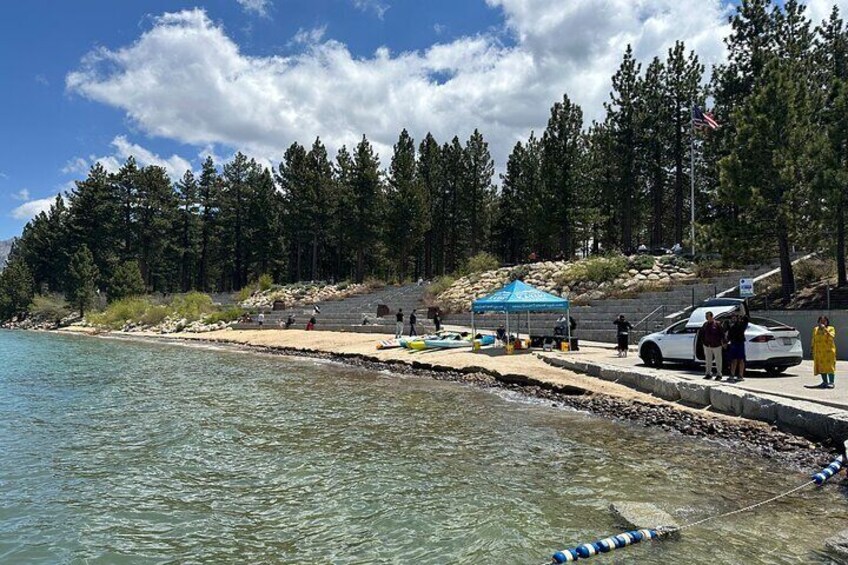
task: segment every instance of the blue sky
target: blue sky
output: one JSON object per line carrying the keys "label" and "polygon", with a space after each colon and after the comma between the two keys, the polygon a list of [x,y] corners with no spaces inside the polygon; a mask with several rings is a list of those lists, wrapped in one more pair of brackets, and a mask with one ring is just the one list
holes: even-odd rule
{"label": "blue sky", "polygon": [[[220,162],[240,149],[272,166],[291,142],[310,143],[319,134],[332,152],[368,134],[386,164],[396,135],[405,127],[418,139],[430,130],[443,142],[458,134],[463,140],[477,127],[485,134],[499,169],[515,141],[543,128],[551,105],[565,93],[582,105],[588,119],[598,116],[625,44],[632,43],[640,59],[663,53],[677,39],[684,39],[709,63],[722,59],[727,7],[721,0],[570,0],[349,0],[79,1],[31,0],[5,3],[0,26],[0,125],[0,239],[17,235],[26,221],[50,199],[70,187],[96,159],[113,169],[131,153],[143,163],[163,164],[176,177],[210,153]],[[811,0],[811,9],[826,13],[825,0]]]}

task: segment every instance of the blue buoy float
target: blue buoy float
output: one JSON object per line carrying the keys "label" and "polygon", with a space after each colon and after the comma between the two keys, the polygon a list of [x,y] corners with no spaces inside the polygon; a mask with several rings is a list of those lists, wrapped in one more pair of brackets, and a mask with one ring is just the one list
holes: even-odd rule
{"label": "blue buoy float", "polygon": [[600,553],[605,553],[647,540],[655,539],[659,537],[658,531],[653,529],[643,529],[630,531],[596,541],[592,543],[583,544],[571,549],[561,550],[552,555],[553,562],[560,564],[573,562],[579,559],[586,559],[594,556]]}
{"label": "blue buoy float", "polygon": [[843,460],[843,456],[839,456],[824,469],[818,473],[817,473],[812,476],[812,480],[819,486],[823,485],[826,481],[839,472],[844,462]]}

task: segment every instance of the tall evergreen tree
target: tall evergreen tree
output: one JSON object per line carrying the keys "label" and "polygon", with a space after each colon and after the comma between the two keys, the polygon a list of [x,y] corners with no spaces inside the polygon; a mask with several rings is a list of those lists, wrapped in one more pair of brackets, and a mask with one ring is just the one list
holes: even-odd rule
{"label": "tall evergreen tree", "polygon": [[356,257],[355,270],[356,282],[363,282],[369,267],[378,264],[380,258],[376,243],[380,234],[380,216],[383,206],[383,188],[380,176],[379,159],[364,135],[354,152],[354,167],[351,173],[352,202],[353,204],[351,221],[353,229],[353,237],[352,242]]}
{"label": "tall evergreen tree", "polygon": [[304,147],[295,142],[286,151],[277,171],[276,180],[283,196],[285,213],[284,220],[286,239],[289,245],[289,261],[290,279],[298,281],[303,279],[302,261],[309,230],[308,217],[304,212],[309,205],[307,180],[308,176],[307,153]]}
{"label": "tall evergreen tree", "polygon": [[418,148],[417,175],[422,185],[427,204],[425,221],[427,226],[424,235],[423,265],[424,276],[429,279],[433,276],[435,272],[440,272],[440,262],[443,255],[437,245],[440,240],[439,234],[444,232],[444,214],[441,208],[442,201],[441,197],[442,177],[441,150],[438,143],[429,131]]}
{"label": "tall evergreen tree", "polygon": [[83,243],[72,257],[69,265],[66,296],[70,304],[79,311],[82,317],[92,306],[96,297],[97,287],[97,281],[100,276],[93,257],[87,246]]}
{"label": "tall evergreen tree", "polygon": [[178,281],[179,244],[177,239],[179,231],[177,228],[178,199],[165,169],[159,166],[149,165],[140,170],[137,176],[138,186],[136,236],[139,243],[138,258],[140,268],[146,285],[154,291],[169,292],[180,288]]}
{"label": "tall evergreen tree", "polygon": [[137,261],[132,260],[121,263],[115,270],[109,282],[107,290],[109,301],[119,300],[130,297],[143,295],[146,291],[144,280]]}
{"label": "tall evergreen tree", "polygon": [[25,316],[32,301],[35,293],[35,282],[24,260],[17,258],[12,258],[0,273],[0,313],[4,318],[21,317]]}
{"label": "tall evergreen tree", "polygon": [[249,234],[248,267],[251,278],[257,278],[263,274],[269,274],[276,280],[284,279],[286,263],[284,256],[285,243],[283,231],[283,196],[277,191],[272,174],[267,168],[256,167],[251,170],[249,181],[253,188],[253,197],[249,203],[248,218]]}
{"label": "tall evergreen tree", "polygon": [[305,173],[305,187],[304,198],[299,211],[306,221],[305,231],[309,241],[311,261],[311,280],[317,280],[321,278],[319,269],[320,263],[320,254],[326,245],[326,237],[333,213],[335,203],[333,197],[333,171],[325,146],[317,137],[310,151],[306,156]]}
{"label": "tall evergreen tree", "polygon": [[400,280],[405,280],[409,274],[409,262],[419,259],[425,232],[428,226],[428,193],[416,170],[416,157],[414,141],[404,128],[395,146],[390,166],[387,186],[386,233],[386,245],[391,253],[395,271]]}
{"label": "tall evergreen tree", "polygon": [[221,181],[211,156],[207,156],[204,161],[198,186],[198,202],[200,213],[200,233],[198,275],[198,288],[205,291],[210,289],[211,280],[215,279],[215,272],[212,268],[218,241],[217,234],[217,221]]}
{"label": "tall evergreen tree", "polygon": [[178,199],[179,203],[178,221],[179,269],[181,290],[185,292],[197,287],[199,280],[197,269],[200,263],[199,256],[202,237],[202,221],[197,212],[199,201],[199,187],[192,171],[188,169],[177,184]]}
{"label": "tall evergreen tree", "polygon": [[90,169],[86,180],[76,182],[76,188],[68,194],[69,216],[68,220],[69,230],[70,249],[78,249],[85,246],[89,249],[98,272],[103,278],[104,283],[110,278],[114,267],[118,262],[118,251],[124,238],[119,232],[119,221],[122,215],[118,199],[112,189],[108,173],[99,162]]}
{"label": "tall evergreen tree", "polygon": [[225,258],[225,269],[222,282],[224,289],[236,289],[244,287],[248,282],[247,260],[248,248],[247,236],[248,232],[247,220],[249,204],[253,196],[252,186],[249,181],[252,170],[257,166],[254,160],[250,160],[239,151],[230,162],[224,165],[222,190],[220,196],[220,219],[222,248]]}
{"label": "tall evergreen tree", "polygon": [[464,228],[469,231],[466,239],[469,243],[468,252],[470,257],[484,249],[483,242],[488,242],[491,224],[491,214],[494,198],[494,189],[492,183],[494,172],[494,164],[489,152],[488,144],[476,128],[465,145],[464,170],[463,181],[460,185],[461,195],[460,202],[461,210],[465,211]]}

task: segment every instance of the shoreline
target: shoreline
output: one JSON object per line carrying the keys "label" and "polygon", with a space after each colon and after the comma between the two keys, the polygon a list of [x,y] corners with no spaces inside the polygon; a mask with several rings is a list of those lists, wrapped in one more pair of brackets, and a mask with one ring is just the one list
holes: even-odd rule
{"label": "shoreline", "polygon": [[[499,363],[476,364],[467,362],[466,355],[480,357],[481,353],[449,351],[427,357],[413,356],[403,350],[375,350],[374,345],[382,336],[350,333],[290,330],[222,331],[199,334],[159,334],[143,332],[99,332],[90,328],[64,328],[56,332],[127,341],[152,341],[224,345],[238,350],[283,356],[325,360],[349,366],[460,383],[483,388],[508,390],[528,398],[545,401],[554,407],[574,409],[612,420],[707,440],[722,446],[770,459],[779,459],[781,463],[802,472],[814,472],[830,462],[834,453],[825,447],[762,422],[691,407],[668,401],[625,387],[562,369],[549,367],[559,378],[552,380],[550,375],[533,375],[544,362],[530,354],[508,357],[485,357],[506,362],[508,373],[491,366]],[[363,350],[363,344],[370,345],[372,354]],[[526,370],[515,370],[515,365],[527,365]]]}

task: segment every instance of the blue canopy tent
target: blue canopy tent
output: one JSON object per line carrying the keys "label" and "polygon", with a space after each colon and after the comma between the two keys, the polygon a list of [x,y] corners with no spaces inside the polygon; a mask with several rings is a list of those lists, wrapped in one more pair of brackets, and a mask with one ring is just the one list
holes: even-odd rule
{"label": "blue canopy tent", "polygon": [[[567,317],[570,313],[570,301],[566,298],[562,298],[540,290],[527,284],[520,280],[516,280],[488,296],[472,301],[472,335],[476,335],[476,328],[474,318],[474,313],[501,312],[506,313],[506,331],[509,336],[509,314],[527,312],[528,336],[530,332],[529,323],[529,312],[566,312]],[[568,324],[568,333],[569,345],[571,342],[571,335],[570,324]]]}

